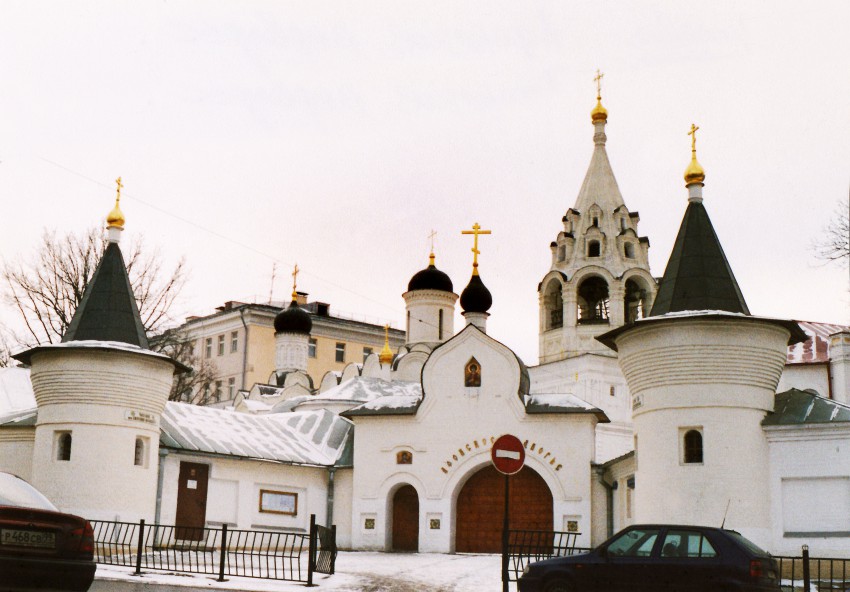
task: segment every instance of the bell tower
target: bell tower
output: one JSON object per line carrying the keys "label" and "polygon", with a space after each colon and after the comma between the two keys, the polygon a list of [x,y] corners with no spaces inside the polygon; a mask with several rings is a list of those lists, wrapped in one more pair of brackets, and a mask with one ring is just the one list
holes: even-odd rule
{"label": "bell tower", "polygon": [[590,352],[611,355],[594,337],[647,315],[655,297],[656,283],[650,272],[648,259],[649,239],[638,235],[639,215],[626,207],[612,170],[605,147],[607,139],[605,131],[608,113],[601,103],[601,80],[604,74],[597,72],[597,103],[591,112],[594,148],[591,161],[574,206],[568,209],[562,220],[563,228],[550,245],[552,256],[550,269],[539,285],[539,360],[541,364],[562,360]]}

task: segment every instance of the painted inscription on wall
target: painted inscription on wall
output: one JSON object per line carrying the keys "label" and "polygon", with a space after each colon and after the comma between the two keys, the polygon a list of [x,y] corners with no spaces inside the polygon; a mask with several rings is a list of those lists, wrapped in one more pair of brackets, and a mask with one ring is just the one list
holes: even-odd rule
{"label": "painted inscription on wall", "polygon": [[[444,474],[448,474],[451,469],[462,461],[467,454],[476,452],[478,450],[488,450],[496,440],[495,435],[474,440],[465,444],[457,449],[457,452],[453,453],[450,458],[446,459],[440,469]],[[523,445],[527,452],[527,456],[534,454],[541,460],[548,463],[556,471],[560,471],[563,465],[557,462],[557,458],[550,451],[527,439],[523,441]]]}

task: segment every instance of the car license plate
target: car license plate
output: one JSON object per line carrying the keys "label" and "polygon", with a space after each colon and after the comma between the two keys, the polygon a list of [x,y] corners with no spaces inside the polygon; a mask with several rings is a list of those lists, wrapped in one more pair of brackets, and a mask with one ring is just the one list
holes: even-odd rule
{"label": "car license plate", "polygon": [[44,548],[55,548],[55,533],[51,532],[9,529],[0,529],[0,545],[9,546],[20,546]]}

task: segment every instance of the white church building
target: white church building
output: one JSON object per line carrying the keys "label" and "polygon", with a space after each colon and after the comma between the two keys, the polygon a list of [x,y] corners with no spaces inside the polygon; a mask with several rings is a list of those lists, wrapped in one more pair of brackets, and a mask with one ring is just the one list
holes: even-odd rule
{"label": "white church building", "polygon": [[[607,115],[600,98],[591,114],[594,146],[588,173],[551,249],[553,262],[539,285],[539,365],[528,368],[509,347],[486,333],[492,298],[479,273],[477,223],[471,278],[458,296],[448,275],[437,269],[433,252],[427,267],[413,275],[403,296],[407,313],[406,344],[394,352],[388,347],[341,372],[314,378],[306,375],[311,316],[294,301],[276,317],[275,371],[268,381],[240,394],[230,409],[215,409],[167,401],[172,375],[188,368],[149,350],[118,243],[124,220],[117,203],[108,219],[109,245],[62,342],[34,348],[14,356],[26,366],[0,371],[0,468],[30,480],[62,509],[95,519],[304,532],[313,513],[320,523],[335,524],[341,548],[431,552],[497,552],[500,546],[504,479],[490,464],[490,447],[501,434],[515,434],[526,447],[526,466],[510,479],[512,528],[577,532],[580,547],[597,544],[622,527],[639,521],[727,525],[775,553],[796,553],[804,542],[815,555],[850,555],[850,332],[846,327],[751,316],[703,204],[704,173],[694,154],[686,172],[687,205],[673,252],[660,282],[649,271],[647,238],[638,235],[639,215],[626,207],[605,151]],[[453,321],[458,300],[465,325],[456,332]]]}

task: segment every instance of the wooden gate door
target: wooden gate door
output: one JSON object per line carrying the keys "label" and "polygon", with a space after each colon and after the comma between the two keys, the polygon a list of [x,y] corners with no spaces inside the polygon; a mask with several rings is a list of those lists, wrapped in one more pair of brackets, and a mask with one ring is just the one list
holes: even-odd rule
{"label": "wooden gate door", "polygon": [[418,495],[414,487],[410,485],[405,485],[396,491],[393,497],[393,523],[391,548],[396,551],[418,551],[419,524],[419,504]]}
{"label": "wooden gate door", "polygon": [[209,466],[205,464],[181,462],[180,466],[176,515],[176,527],[175,537],[180,540],[202,540],[204,536],[204,528],[206,520],[206,510],[209,470]]}
{"label": "wooden gate door", "polygon": [[[476,473],[465,483],[458,497],[456,509],[456,552],[501,553],[501,541],[504,512],[504,476],[491,466],[487,466]],[[526,466],[510,478],[510,528],[525,530],[553,530],[553,497],[543,478],[531,468]]]}

